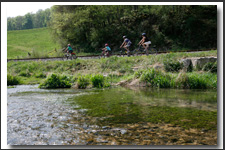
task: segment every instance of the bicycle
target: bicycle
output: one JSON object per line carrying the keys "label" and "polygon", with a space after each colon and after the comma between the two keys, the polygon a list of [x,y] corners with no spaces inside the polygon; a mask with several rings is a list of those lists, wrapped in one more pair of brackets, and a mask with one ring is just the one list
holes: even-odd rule
{"label": "bicycle", "polygon": [[99,58],[104,57],[102,58],[109,57],[111,56],[111,52],[104,50],[100,49],[102,50],[102,52],[99,56]]}
{"label": "bicycle", "polygon": [[132,55],[132,51],[127,52],[127,50],[122,50],[122,48],[119,55],[121,56],[119,57],[123,56],[123,58],[126,54],[128,57]]}
{"label": "bicycle", "polygon": [[145,55],[152,54],[157,54],[157,49],[155,47],[157,46],[148,46],[147,51],[145,49],[142,45],[138,45],[140,46],[133,51],[134,55],[138,56],[140,54],[147,54]]}
{"label": "bicycle", "polygon": [[74,60],[72,59],[77,59],[77,57],[75,53],[73,52],[66,53],[68,52],[66,52],[64,56],[65,59],[66,57],[67,61],[69,59]]}
{"label": "bicycle", "polygon": [[64,54],[62,58],[64,61],[65,57],[67,60],[69,59],[73,60],[71,59],[77,59],[76,53],[72,52],[67,53],[66,48],[63,48],[62,51]]}

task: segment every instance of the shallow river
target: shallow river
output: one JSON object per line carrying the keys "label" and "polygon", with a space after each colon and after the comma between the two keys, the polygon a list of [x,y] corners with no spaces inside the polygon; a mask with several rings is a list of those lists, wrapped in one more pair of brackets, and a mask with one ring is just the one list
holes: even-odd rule
{"label": "shallow river", "polygon": [[70,89],[53,89],[49,90],[43,89],[39,89],[37,85],[20,85],[13,88],[8,88],[7,93],[7,141],[8,145],[217,145],[217,90],[186,90],[164,89],[128,89],[120,87],[107,89],[90,89],[86,90]]}

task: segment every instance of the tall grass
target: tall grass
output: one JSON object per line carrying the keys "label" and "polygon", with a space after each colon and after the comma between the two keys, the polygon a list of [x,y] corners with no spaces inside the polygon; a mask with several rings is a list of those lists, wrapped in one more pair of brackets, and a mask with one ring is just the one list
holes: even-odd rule
{"label": "tall grass", "polygon": [[214,62],[208,62],[210,63],[206,63],[203,67],[202,70],[204,71],[208,71],[213,73],[217,73],[217,62],[213,63]]}
{"label": "tall grass", "polygon": [[188,89],[189,88],[189,84],[188,75],[184,72],[180,72],[176,78],[175,79],[175,85],[174,86],[178,88]]}
{"label": "tall grass", "polygon": [[44,53],[40,51],[33,49],[32,48],[31,55],[30,57],[33,58],[48,58],[48,56],[49,58],[48,53],[44,52]]}
{"label": "tall grass", "polygon": [[217,89],[217,74],[211,73],[203,73],[201,74],[194,72],[192,73],[188,73],[188,79],[189,85],[191,89],[203,89],[210,88]]}
{"label": "tall grass", "polygon": [[159,70],[151,69],[147,69],[149,70],[144,70],[136,72],[135,75],[136,78],[139,78],[148,85],[152,87],[163,88],[179,88],[198,89],[205,89],[209,88],[213,89],[217,89],[217,75],[212,73],[203,73],[203,74],[195,72],[189,73],[182,72],[178,74],[178,73],[173,74],[169,73],[165,73]]}

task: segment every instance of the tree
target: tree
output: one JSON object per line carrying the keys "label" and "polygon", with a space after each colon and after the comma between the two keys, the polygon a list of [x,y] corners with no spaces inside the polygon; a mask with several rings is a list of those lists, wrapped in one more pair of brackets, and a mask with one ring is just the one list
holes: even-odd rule
{"label": "tree", "polygon": [[40,8],[36,14],[32,14],[28,13],[24,16],[11,17],[7,18],[7,25],[8,29],[6,30],[20,30],[27,29],[38,28],[47,27],[47,25],[50,19],[51,10],[50,9],[42,10]]}
{"label": "tree", "polygon": [[33,27],[32,15],[29,13],[25,15],[25,18],[23,26],[24,26],[24,29],[32,29]]}

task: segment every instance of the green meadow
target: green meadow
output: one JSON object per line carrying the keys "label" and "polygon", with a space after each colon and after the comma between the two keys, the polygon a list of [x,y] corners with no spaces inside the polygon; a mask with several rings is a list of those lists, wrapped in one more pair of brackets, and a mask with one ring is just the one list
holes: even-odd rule
{"label": "green meadow", "polygon": [[7,57],[8,59],[27,58],[29,57],[28,53],[28,51],[31,55],[30,57],[50,57],[56,55],[54,51],[56,47],[57,50],[60,49],[60,45],[54,42],[51,37],[50,30],[47,28],[36,28],[38,29],[21,30],[7,31]]}

